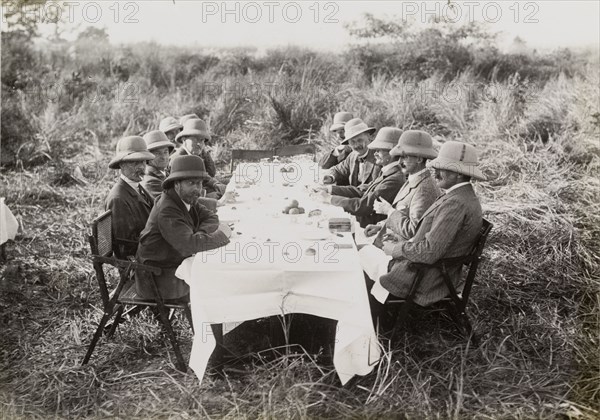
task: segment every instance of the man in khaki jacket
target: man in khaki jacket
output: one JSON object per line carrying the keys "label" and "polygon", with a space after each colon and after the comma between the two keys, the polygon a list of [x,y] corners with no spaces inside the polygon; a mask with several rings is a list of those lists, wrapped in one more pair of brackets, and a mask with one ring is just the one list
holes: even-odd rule
{"label": "man in khaki jacket", "polygon": [[323,178],[323,184],[349,185],[357,187],[361,184],[365,186],[375,180],[379,175],[380,171],[380,167],[375,164],[374,152],[369,150],[367,146],[371,141],[371,136],[375,133],[376,128],[370,127],[359,118],[355,118],[348,121],[344,127],[346,139],[353,150],[342,162],[329,169]]}
{"label": "man in khaki jacket", "polygon": [[370,236],[378,234],[375,244],[380,244],[384,235],[394,235],[396,240],[408,240],[414,236],[417,224],[425,212],[441,194],[441,192],[426,165],[428,159],[434,159],[438,154],[433,148],[433,141],[429,134],[420,130],[408,130],[403,133],[397,145],[391,150],[390,155],[400,157],[400,166],[404,174],[408,176],[408,180],[402,187],[391,203],[380,199],[374,204],[374,208],[377,213],[388,216],[386,220],[374,225],[366,226],[365,235]]}

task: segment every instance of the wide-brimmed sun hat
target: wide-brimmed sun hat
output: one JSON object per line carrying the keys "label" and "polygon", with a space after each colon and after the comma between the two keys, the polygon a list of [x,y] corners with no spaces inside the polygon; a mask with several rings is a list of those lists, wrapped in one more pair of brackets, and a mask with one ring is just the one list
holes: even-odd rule
{"label": "wide-brimmed sun hat", "polygon": [[435,159],[439,154],[434,150],[432,137],[427,132],[420,130],[407,130],[402,135],[399,140],[397,145],[391,150],[390,154],[393,156],[407,156],[405,155],[421,157],[429,159]]}
{"label": "wide-brimmed sun hat", "polygon": [[464,143],[456,141],[449,141],[442,144],[437,158],[427,163],[427,167],[432,167],[436,169],[441,169],[469,176],[485,182],[486,178],[478,167],[478,161],[477,152],[474,146]]}
{"label": "wide-brimmed sun hat", "polygon": [[166,117],[161,120],[159,124],[159,130],[163,132],[163,134],[176,129],[180,129],[184,127],[179,123],[177,119],[173,117]]}
{"label": "wide-brimmed sun hat", "polygon": [[175,148],[174,144],[170,141],[164,132],[159,130],[155,130],[147,133],[143,136],[144,141],[145,140],[148,150],[151,151],[158,149],[158,148],[167,147],[171,150]]}
{"label": "wide-brimmed sun hat", "polygon": [[199,120],[200,118],[197,114],[193,113],[194,114],[187,114],[183,116],[180,117],[179,122],[182,126],[188,121],[192,119],[196,119]]}
{"label": "wide-brimmed sun hat", "polygon": [[378,132],[374,140],[368,145],[368,149],[381,149],[392,150],[397,144],[402,134],[402,130],[398,128],[394,127],[382,127]]}
{"label": "wide-brimmed sun hat", "polygon": [[192,136],[201,137],[207,140],[211,139],[208,128],[206,124],[203,120],[199,119],[190,119],[184,123],[183,131],[177,134],[176,139],[177,142],[180,142],[180,138],[186,136]]}
{"label": "wide-brimmed sun hat", "polygon": [[163,189],[167,189],[171,187],[174,182],[178,180],[198,178],[205,179],[209,179],[210,177],[206,171],[203,159],[198,156],[192,155],[186,155],[184,156],[179,156],[174,158],[171,163],[171,171],[169,176],[163,181],[162,185]]}
{"label": "wide-brimmed sun hat", "polygon": [[376,131],[376,127],[369,127],[362,119],[358,118],[354,118],[346,122],[344,126],[345,134],[345,139],[340,144],[348,144],[349,140],[361,134],[366,132],[372,135]]}
{"label": "wide-brimmed sun hat", "polygon": [[119,169],[121,162],[128,162],[154,160],[155,156],[148,151],[146,143],[142,137],[138,136],[128,136],[120,139],[117,144],[115,157],[109,162],[109,168],[114,169]]}
{"label": "wide-brimmed sun hat", "polygon": [[334,131],[345,128],[344,127],[345,123],[352,119],[353,119],[353,115],[351,113],[347,112],[339,112],[335,114],[333,118],[333,122],[330,128],[330,131]]}

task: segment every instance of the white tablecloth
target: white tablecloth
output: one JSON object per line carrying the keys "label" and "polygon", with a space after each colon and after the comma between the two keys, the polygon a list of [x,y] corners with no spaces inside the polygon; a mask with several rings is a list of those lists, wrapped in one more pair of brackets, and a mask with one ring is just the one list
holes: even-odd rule
{"label": "white tablecloth", "polygon": [[[228,186],[228,190],[237,191],[239,195],[237,202],[219,209],[220,220],[234,221],[235,227],[229,246],[198,254],[185,260],[176,273],[189,284],[195,334],[189,365],[202,381],[208,360],[215,347],[215,341],[210,328],[211,323],[236,322],[287,313],[305,313],[338,320],[334,350],[334,365],[342,383],[346,383],[354,375],[364,375],[370,373],[380,356],[380,349],[370,316],[369,304],[357,251],[349,233],[336,235],[329,232],[327,225],[328,217],[348,217],[341,208],[312,202],[305,187],[314,182],[315,173],[308,162],[299,162],[295,174],[279,172],[277,164],[240,165]],[[294,216],[282,214],[281,210],[292,198],[305,208],[306,214]],[[317,208],[323,212],[319,217],[308,217],[308,212]],[[258,167],[263,175],[258,178],[239,174],[259,173]],[[289,182],[292,174],[297,182]],[[307,252],[312,247],[314,254]]]}
{"label": "white tablecloth", "polygon": [[5,198],[0,198],[0,246],[6,242],[15,238],[18,230],[18,221],[9,209],[5,204]]}

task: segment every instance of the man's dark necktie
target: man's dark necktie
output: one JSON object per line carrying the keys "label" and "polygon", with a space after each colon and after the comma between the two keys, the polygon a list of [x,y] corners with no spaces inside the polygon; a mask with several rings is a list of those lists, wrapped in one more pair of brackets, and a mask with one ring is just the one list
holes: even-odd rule
{"label": "man's dark necktie", "polygon": [[138,185],[138,190],[140,194],[145,200],[149,205],[152,205],[152,201],[148,195],[145,192],[141,185]]}

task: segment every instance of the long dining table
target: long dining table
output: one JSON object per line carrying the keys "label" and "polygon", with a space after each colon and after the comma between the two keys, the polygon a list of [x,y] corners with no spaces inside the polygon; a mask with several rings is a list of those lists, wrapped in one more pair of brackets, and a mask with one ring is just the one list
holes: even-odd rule
{"label": "long dining table", "polygon": [[[379,360],[381,350],[371,319],[368,298],[357,249],[350,232],[329,231],[329,221],[333,218],[353,218],[340,208],[312,200],[308,187],[317,183],[319,175],[315,162],[302,158],[287,162],[271,161],[252,163],[241,163],[237,166],[227,187],[227,192],[236,199],[217,209],[220,221],[234,226],[229,245],[215,250],[199,253],[186,259],[177,270],[177,275],[189,284],[193,323],[195,330],[189,364],[201,382],[209,360],[217,343],[212,333],[211,324],[235,323],[264,317],[294,313],[303,313],[337,320],[332,363],[343,385],[355,375],[365,375],[371,372]],[[283,211],[291,205],[302,208],[301,214],[288,214]]]}

